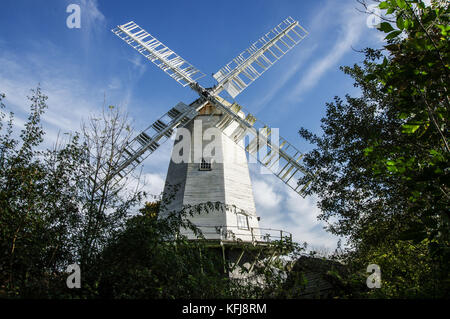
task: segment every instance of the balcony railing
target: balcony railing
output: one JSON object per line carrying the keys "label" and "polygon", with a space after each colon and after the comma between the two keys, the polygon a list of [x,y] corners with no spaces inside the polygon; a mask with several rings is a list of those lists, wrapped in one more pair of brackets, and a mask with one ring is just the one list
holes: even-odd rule
{"label": "balcony railing", "polygon": [[287,239],[292,240],[292,234],[289,232],[277,229],[265,228],[257,228],[253,227],[245,228],[241,228],[237,226],[228,226],[200,225],[196,225],[201,231],[205,239],[219,240],[225,242],[240,242],[238,241],[256,243],[269,243],[275,241],[285,240]]}

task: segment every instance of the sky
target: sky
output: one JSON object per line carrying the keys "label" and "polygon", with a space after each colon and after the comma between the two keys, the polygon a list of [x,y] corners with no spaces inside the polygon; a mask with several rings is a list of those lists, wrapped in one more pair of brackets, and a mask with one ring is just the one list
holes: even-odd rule
{"label": "sky", "polygon": [[[325,114],[327,102],[331,102],[335,96],[359,95],[351,80],[338,67],[362,62],[364,56],[357,51],[367,47],[380,48],[383,44],[383,35],[368,24],[368,16],[358,11],[362,7],[354,0],[233,0],[223,1],[189,0],[142,1],[60,0],[3,0],[0,15],[0,91],[6,94],[5,102],[7,109],[15,113],[17,127],[21,129],[26,120],[30,104],[27,99],[31,90],[39,84],[48,98],[48,109],[42,120],[47,132],[45,143],[50,146],[60,133],[80,131],[80,122],[101,111],[103,105],[114,105],[127,112],[136,131],[143,130],[180,101],[188,104],[196,98],[196,93],[180,85],[114,35],[110,30],[116,26],[133,20],[207,75],[198,82],[208,88],[216,83],[211,75],[235,57],[265,33],[290,15],[309,32],[307,37],[237,97],[236,101],[262,121],[279,130],[281,135],[303,152],[313,148],[297,134],[300,128],[304,127],[317,134],[321,134],[320,121]],[[261,174],[258,164],[251,164],[250,169],[257,212],[261,219],[259,227],[281,229],[292,232],[294,240],[307,243],[316,249],[335,250],[338,238],[325,231],[326,223],[317,220],[318,210],[315,197],[302,198],[273,175]],[[144,162],[144,177],[147,183],[146,190],[155,195],[161,193],[167,171],[173,140],[163,145]],[[65,10],[72,3],[81,7],[81,28],[68,28],[66,21],[70,13]]]}

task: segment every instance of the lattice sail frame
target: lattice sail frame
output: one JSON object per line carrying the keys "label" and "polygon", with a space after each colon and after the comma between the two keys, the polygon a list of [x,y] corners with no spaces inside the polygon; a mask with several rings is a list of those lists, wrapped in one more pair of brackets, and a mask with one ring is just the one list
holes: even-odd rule
{"label": "lattice sail frame", "polygon": [[206,75],[200,71],[161,42],[134,22],[131,21],[112,29],[112,32],[165,72],[183,86],[186,86],[195,83],[201,78]]}
{"label": "lattice sail frame", "polygon": [[223,67],[212,76],[219,82],[217,90],[225,89],[233,99],[259,77],[296,45],[307,36],[308,32],[296,21],[290,17],[288,17],[262,37],[255,42],[247,49]]}
{"label": "lattice sail frame", "polygon": [[[275,175],[298,194],[304,197],[304,193],[308,188],[314,177],[301,163],[303,155],[299,150],[282,137],[277,135],[272,136],[272,129],[267,125],[258,120],[255,116],[245,111],[243,107],[236,103],[231,103],[220,97],[208,100],[225,114],[215,125],[228,137],[240,146],[250,155]],[[308,184],[301,184],[297,182],[302,176],[307,176],[309,180]]]}
{"label": "lattice sail frame", "polygon": [[[192,119],[196,117],[198,113],[195,107],[189,106],[181,102],[174,107],[152,124],[127,143],[124,148],[117,153],[121,154],[114,171],[107,176],[99,177],[102,182],[97,184],[94,191],[98,190],[108,181],[113,180],[112,185],[116,185],[119,181],[130,173],[138,166],[163,143],[170,138],[177,127],[187,125]],[[197,101],[192,104],[198,103]]]}

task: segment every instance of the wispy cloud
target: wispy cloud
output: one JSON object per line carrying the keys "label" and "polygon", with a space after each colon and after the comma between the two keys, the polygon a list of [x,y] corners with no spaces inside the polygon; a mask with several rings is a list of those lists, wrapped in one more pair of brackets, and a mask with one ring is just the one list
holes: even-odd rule
{"label": "wispy cloud", "polygon": [[23,122],[28,115],[30,102],[26,97],[31,95],[30,90],[40,84],[44,94],[48,96],[48,108],[43,116],[43,122],[47,133],[45,138],[47,146],[55,142],[59,131],[64,132],[80,131],[80,122],[87,119],[91,114],[100,111],[103,105],[105,88],[102,84],[93,85],[77,72],[77,66],[65,62],[61,55],[55,54],[50,58],[33,53],[25,55],[13,54],[4,50],[0,55],[0,91],[6,94],[6,106],[15,113],[18,120]]}
{"label": "wispy cloud", "polygon": [[279,205],[282,198],[279,194],[277,194],[271,186],[263,180],[258,179],[252,182],[254,192],[255,200],[262,207],[266,210],[274,209]]}
{"label": "wispy cloud", "polygon": [[[288,59],[293,62],[288,64],[281,70],[277,72],[276,80],[272,84],[271,88],[254,103],[253,108],[256,112],[260,111],[270,103],[274,99],[279,97],[280,91],[290,92],[284,95],[285,100],[298,100],[300,96],[316,87],[320,80],[331,68],[336,67],[345,54],[351,50],[352,45],[356,44],[361,37],[363,33],[370,30],[365,23],[366,17],[356,10],[357,4],[350,2],[337,6],[335,1],[327,1],[314,16],[310,23],[305,25],[309,32],[307,38],[300,43],[298,48],[293,51],[294,55]],[[338,34],[331,46],[328,44],[331,36],[330,30],[338,30]]]}
{"label": "wispy cloud", "polygon": [[253,109],[256,115],[260,111],[274,99],[281,89],[285,87],[287,82],[294,76],[298,73],[298,72],[304,65],[309,59],[317,48],[315,43],[314,45],[303,48],[299,53],[295,55],[295,58],[291,59],[296,61],[292,66],[291,64],[288,70],[284,70],[284,74],[274,83],[265,95],[254,104]]}
{"label": "wispy cloud", "polygon": [[316,86],[321,79],[327,72],[330,68],[335,67],[344,55],[348,52],[352,50],[352,46],[357,43],[364,31],[368,29],[365,23],[366,17],[355,10],[353,5],[338,11],[338,16],[334,17],[339,29],[339,34],[329,52],[323,56],[320,56],[310,67],[306,72],[307,73],[301,75],[301,79],[291,92],[290,98],[297,99],[303,94]]}
{"label": "wispy cloud", "polygon": [[108,89],[112,89],[113,90],[121,88],[122,86],[121,80],[117,77],[113,77],[110,81],[108,85]]}
{"label": "wispy cloud", "polygon": [[83,47],[85,51],[89,50],[91,44],[100,33],[105,30],[106,23],[106,19],[102,12],[99,9],[99,5],[97,0],[81,0],[80,4],[81,12],[81,21],[82,43]]}
{"label": "wispy cloud", "polygon": [[141,55],[137,54],[134,54],[129,58],[126,59],[133,65],[132,70],[134,76],[138,78],[142,76],[146,69],[149,64],[148,65],[148,61],[145,61],[143,57]]}

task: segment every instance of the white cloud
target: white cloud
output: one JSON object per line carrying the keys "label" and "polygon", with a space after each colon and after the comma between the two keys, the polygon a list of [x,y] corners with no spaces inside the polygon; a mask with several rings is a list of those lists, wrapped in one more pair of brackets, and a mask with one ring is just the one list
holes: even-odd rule
{"label": "white cloud", "polygon": [[254,180],[252,184],[253,184],[254,195],[255,197],[255,201],[265,209],[272,209],[278,206],[281,200],[281,196],[275,192],[273,188],[269,184],[262,180]]}
{"label": "white cloud", "polygon": [[98,1],[96,0],[81,0],[81,3],[83,11],[83,16],[87,25],[90,26],[97,23],[101,22],[105,20],[105,16],[103,14],[98,8]]}
{"label": "white cloud", "polygon": [[138,180],[130,176],[127,182],[126,188],[130,191],[134,191],[137,187],[141,191],[143,191],[150,195],[146,200],[153,200],[152,196],[159,196],[162,192],[164,187],[165,179],[162,174],[152,173],[143,173],[140,177],[138,185]]}
{"label": "white cloud", "polygon": [[339,10],[338,25],[340,24],[339,35],[334,44],[326,55],[320,58],[313,63],[306,73],[301,75],[301,79],[291,93],[291,98],[297,98],[317,85],[320,80],[330,68],[335,67],[345,53],[351,50],[352,45],[356,44],[365,29],[368,29],[365,23],[365,16],[355,10],[353,6]]}
{"label": "white cloud", "polygon": [[165,177],[160,174],[154,174],[148,173],[143,175],[144,182],[145,186],[145,190],[150,194],[157,195],[161,194],[163,190],[165,182]]}
{"label": "white cloud", "polygon": [[[30,89],[34,88],[39,84],[44,94],[48,96],[47,103],[48,107],[42,117],[42,122],[46,133],[43,148],[52,147],[56,140],[64,137],[63,132],[69,132],[80,131],[81,122],[87,120],[90,116],[101,112],[102,107],[111,104],[119,106],[121,110],[125,112],[132,99],[134,85],[146,68],[143,59],[138,56],[132,59],[134,72],[130,72],[128,81],[124,82],[118,77],[113,77],[103,82],[98,80],[94,81],[79,71],[79,66],[64,58],[64,54],[61,49],[47,41],[49,43],[30,42],[30,50],[25,53],[15,53],[11,50],[0,50],[0,92],[6,94],[5,104],[8,110],[15,112],[15,124],[18,129],[23,129],[29,110],[30,102],[26,97],[31,95]],[[144,190],[150,194],[157,195],[162,192],[167,168],[170,158],[172,141],[168,141],[157,150],[144,162],[143,175],[140,183]],[[91,21],[102,20],[100,13],[96,11],[94,6]],[[137,185],[137,181],[130,177],[131,187]],[[96,3],[92,2],[83,2],[89,7]],[[51,52],[43,50],[43,46],[51,48]]]}
{"label": "white cloud", "polygon": [[15,67],[19,58],[5,55],[0,56],[0,61],[2,65],[0,72],[0,90],[6,94],[5,103],[10,110],[17,114],[17,118],[28,116],[30,102],[26,97],[31,95],[30,89],[34,88],[40,83],[43,93],[48,96],[47,104],[48,108],[42,118],[47,132],[46,139],[47,145],[54,143],[56,139],[58,131],[67,132],[79,131],[81,120],[89,115],[93,112],[101,108],[103,97],[83,83],[80,79],[70,78],[65,75],[70,73],[62,72],[60,67],[49,64],[47,66],[48,77],[43,78],[40,74],[33,72],[33,65],[28,60],[23,61],[23,66],[18,72]]}
{"label": "white cloud", "polygon": [[[125,87],[119,77],[113,77],[103,82],[88,76],[89,72],[80,72],[80,65],[70,60],[62,47],[45,38],[37,40],[26,38],[28,50],[17,52],[9,48],[0,51],[0,92],[6,94],[5,105],[16,114],[16,124],[23,124],[28,115],[30,102],[26,97],[31,95],[30,89],[35,88],[39,84],[44,94],[48,96],[47,104],[48,106],[42,118],[46,133],[44,147],[48,147],[54,143],[59,133],[80,131],[81,121],[100,111],[102,107],[111,104],[118,106],[125,112],[131,100],[134,83],[135,72],[131,73]],[[105,30],[106,20],[96,0],[81,0],[82,29],[81,46],[88,50],[89,45],[97,42],[99,34]],[[107,99],[114,102],[108,103]]]}
{"label": "white cloud", "polygon": [[334,250],[339,238],[324,230],[325,222],[317,220],[320,211],[317,205],[317,199],[314,197],[308,197],[304,198],[299,195],[282,182],[275,175],[263,175],[259,173],[259,168],[253,165],[250,168],[256,207],[257,209],[257,215],[261,217],[260,228],[266,228],[277,229],[290,232],[293,236],[293,240],[299,242],[306,242],[310,245],[316,248],[325,248],[329,250]]}

